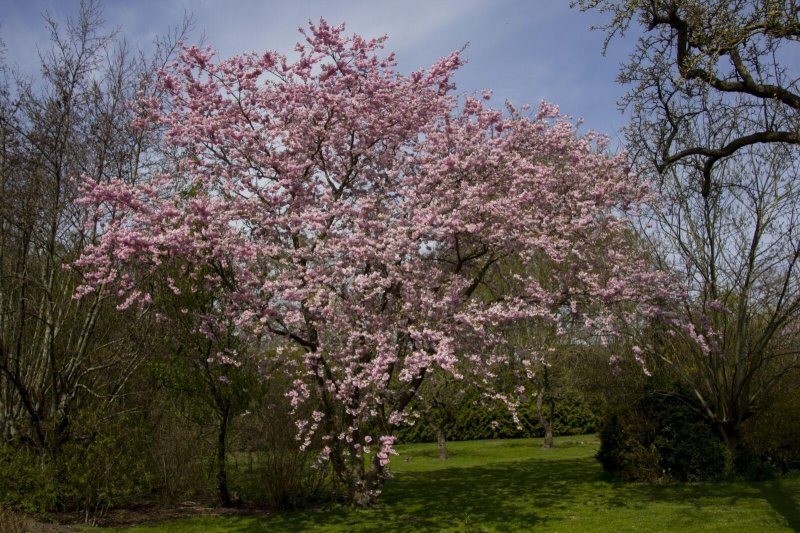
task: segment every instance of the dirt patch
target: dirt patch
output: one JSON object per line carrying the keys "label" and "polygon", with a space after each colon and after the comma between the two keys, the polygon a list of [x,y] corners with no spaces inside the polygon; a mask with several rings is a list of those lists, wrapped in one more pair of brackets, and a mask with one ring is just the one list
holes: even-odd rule
{"label": "dirt patch", "polygon": [[16,513],[0,510],[0,532],[5,533],[72,533],[72,529],[63,525],[44,522]]}
{"label": "dirt patch", "polygon": [[[267,510],[244,506],[228,508],[216,507],[203,503],[187,501],[177,505],[147,504],[121,509],[114,509],[87,521],[92,525],[103,527],[127,527],[149,523],[166,521],[197,516],[228,516],[233,515],[262,516],[270,514]],[[86,516],[82,513],[60,513],[54,517],[60,524],[69,525],[86,524]],[[65,531],[73,531],[70,529],[56,531],[42,530],[42,533],[61,533]]]}

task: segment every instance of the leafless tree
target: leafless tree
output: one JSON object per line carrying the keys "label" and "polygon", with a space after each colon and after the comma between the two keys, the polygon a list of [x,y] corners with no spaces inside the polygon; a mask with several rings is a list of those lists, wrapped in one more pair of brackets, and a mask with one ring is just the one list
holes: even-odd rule
{"label": "leafless tree", "polygon": [[657,353],[690,388],[706,416],[716,423],[729,446],[736,448],[742,423],[768,406],[775,386],[800,364],[800,276],[797,263],[800,256],[800,192],[797,185],[800,160],[797,149],[789,146],[767,148],[752,147],[720,163],[712,172],[712,186],[708,196],[701,193],[705,178],[696,170],[674,168],[663,174],[662,205],[651,212],[649,236],[665,267],[682,272],[690,293],[683,313],[706,339],[705,345],[683,335],[663,339]]}
{"label": "leafless tree", "polygon": [[796,58],[800,29],[800,4],[793,0],[579,0],[573,4],[610,13],[613,18],[606,27],[609,39],[627,30],[637,20],[644,31],[628,64],[621,69],[620,81],[632,86],[621,105],[632,114],[626,133],[628,148],[637,171],[650,175],[662,196],[646,216],[644,234],[663,266],[683,275],[689,297],[682,312],[702,338],[688,332],[659,337],[655,352],[691,391],[703,414],[717,426],[731,450],[737,447],[743,422],[768,407],[772,388],[800,363],[800,279],[797,265],[800,248],[798,173],[800,161],[800,93]]}
{"label": "leafless tree", "polygon": [[[78,176],[98,181],[118,177],[135,182],[154,160],[150,154],[154,133],[135,129],[132,125],[136,107],[129,105],[140,91],[152,90],[153,73],[172,51],[171,39],[161,41],[149,62],[113,33],[105,33],[99,2],[84,1],[76,18],[62,26],[47,14],[44,19],[50,33],[50,47],[41,53],[41,77],[31,80],[5,70],[0,121],[0,399],[0,436],[53,452],[68,438],[77,404],[87,396],[111,406],[142,357],[133,317],[126,317],[127,327],[106,310],[111,303],[102,290],[79,300],[72,296],[82,277],[72,264],[86,244],[94,239],[99,221],[88,218],[88,211],[73,202],[79,196]],[[187,21],[177,33],[188,30]]]}
{"label": "leafless tree", "polygon": [[[628,63],[621,70],[619,80],[633,87],[621,103],[632,111],[631,133],[639,140],[634,145],[637,155],[645,157],[661,172],[680,162],[698,167],[703,179],[700,192],[710,194],[713,166],[746,148],[761,144],[800,144],[800,74],[795,58],[800,37],[800,4],[795,0],[577,0],[572,3],[583,10],[596,9],[611,14],[612,20],[604,27],[608,32],[608,39],[625,32],[637,20],[645,31]],[[686,130],[704,130],[703,136],[685,135]]]}

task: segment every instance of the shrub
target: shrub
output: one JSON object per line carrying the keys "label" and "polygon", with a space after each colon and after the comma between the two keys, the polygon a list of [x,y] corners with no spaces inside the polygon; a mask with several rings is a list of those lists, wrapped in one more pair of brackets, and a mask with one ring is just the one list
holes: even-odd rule
{"label": "shrub", "polygon": [[57,469],[55,464],[45,456],[41,456],[24,447],[11,445],[0,446],[0,470],[3,474],[0,478],[0,506],[29,513],[37,513],[55,508],[58,501]]}
{"label": "shrub", "polygon": [[184,416],[181,411],[168,404],[165,405],[158,421],[154,425],[149,448],[149,468],[152,478],[153,488],[164,501],[173,502],[189,499],[198,499],[211,498],[214,493],[214,485],[212,477],[213,466],[213,429],[210,425],[200,426]]}
{"label": "shrub", "polygon": [[302,450],[296,438],[297,430],[290,413],[291,406],[284,393],[288,386],[279,376],[273,376],[269,387],[252,413],[248,412],[243,418],[233,447],[238,451],[232,454],[236,463],[232,471],[231,484],[243,500],[262,505],[272,509],[291,509],[303,507],[310,503],[329,496],[329,468],[317,460],[322,447],[319,439],[314,439],[306,449]]}
{"label": "shrub", "polygon": [[743,432],[743,438],[735,459],[736,472],[750,479],[766,479],[777,474],[800,469],[800,402],[795,389],[791,389],[775,401],[766,412],[746,423]]}
{"label": "shrub", "polygon": [[659,463],[665,474],[674,480],[691,482],[723,478],[730,470],[728,450],[707,424],[702,420],[693,420],[665,412],[661,419],[662,425],[658,431],[654,444],[659,456]]}
{"label": "shrub", "polygon": [[616,408],[605,416],[600,431],[601,446],[597,457],[607,471],[627,481],[654,481],[660,479],[668,479],[680,481],[696,481],[716,479],[726,476],[731,469],[731,462],[726,448],[710,426],[693,407],[676,394],[648,390],[643,393],[637,402]]}
{"label": "shrub", "polygon": [[742,446],[737,450],[733,460],[736,473],[751,481],[761,481],[771,479],[778,475],[781,471],[775,460],[768,454],[763,452],[759,453],[749,446]]}
{"label": "shrub", "polygon": [[[8,443],[0,448],[0,506],[29,513],[41,513],[47,511],[84,511],[88,516],[101,513],[110,506],[123,502],[128,502],[150,491],[150,479],[146,466],[144,447],[139,430],[125,429],[136,427],[132,420],[120,417],[99,432],[68,441],[57,449],[38,449],[18,443]],[[83,418],[79,423],[87,422]]]}
{"label": "shrub", "polygon": [[[60,471],[58,507],[67,510],[82,510],[88,515],[102,514],[107,508],[135,501],[151,491],[152,476],[147,468],[146,450],[143,443],[137,441],[131,434],[115,429],[114,431],[100,435],[85,443],[74,441],[66,445],[61,452],[59,464]],[[133,424],[132,420],[124,420],[121,424]]]}
{"label": "shrub", "polygon": [[646,417],[636,416],[624,416],[618,413],[611,413],[604,419],[599,433],[601,444],[597,457],[606,471],[611,473],[626,481],[655,481],[662,475],[658,452],[652,440],[653,430],[647,426],[649,421]]}

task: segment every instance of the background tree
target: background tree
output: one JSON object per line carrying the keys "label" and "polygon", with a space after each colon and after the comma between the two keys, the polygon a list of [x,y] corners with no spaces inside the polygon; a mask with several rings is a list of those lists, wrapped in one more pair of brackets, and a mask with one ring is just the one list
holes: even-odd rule
{"label": "background tree", "polygon": [[676,165],[695,168],[700,174],[700,192],[705,196],[711,193],[713,166],[742,149],[760,144],[800,144],[800,77],[792,57],[800,32],[800,5],[794,0],[579,0],[572,3],[583,10],[598,9],[611,15],[613,19],[603,28],[608,31],[608,39],[625,32],[635,20],[646,30],[630,60],[620,71],[620,81],[634,86],[621,103],[632,110],[631,147],[635,155],[645,158],[661,172]]}
{"label": "background tree", "polygon": [[455,420],[458,408],[462,405],[469,393],[470,386],[473,381],[461,378],[455,380],[452,375],[436,372],[430,372],[419,390],[413,408],[420,416],[420,423],[426,423],[435,435],[440,459],[445,460],[450,457],[447,449],[448,428]]}
{"label": "background tree", "polygon": [[83,174],[98,182],[109,179],[111,175],[129,178],[137,170],[135,162],[142,149],[141,138],[129,134],[125,104],[139,88],[139,79],[130,71],[136,66],[129,50],[101,32],[102,22],[97,4],[84,3],[78,17],[62,30],[54,20],[47,18],[52,46],[41,55],[43,78],[40,83],[19,79],[12,90],[6,93],[3,118],[2,231],[0,246],[0,387],[5,400],[2,426],[5,438],[19,438],[38,447],[55,449],[68,438],[72,415],[81,392],[87,390],[97,394],[114,394],[114,387],[102,391],[95,387],[95,378],[114,364],[132,371],[138,359],[102,314],[104,293],[100,292],[83,301],[72,300],[72,289],[80,283],[79,275],[63,267],[76,258],[95,231],[86,228],[86,210],[72,205],[78,193],[73,177]]}
{"label": "background tree", "polygon": [[681,273],[689,291],[683,314],[693,327],[674,337],[662,337],[656,351],[699,404],[701,413],[715,424],[731,450],[737,447],[743,422],[769,406],[772,388],[800,363],[797,340],[800,299],[797,174],[800,151],[800,91],[795,51],[800,29],[798,4],[793,1],[751,0],[725,1],[665,0],[587,1],[574,2],[583,9],[599,9],[613,16],[607,27],[609,39],[637,22],[645,30],[628,64],[621,69],[620,81],[632,86],[621,105],[632,114],[626,133],[629,151],[636,167],[660,186],[661,201],[650,209],[643,233],[651,242],[663,267]]}
{"label": "background tree", "polygon": [[[130,387],[145,357],[150,321],[135,311],[120,316],[104,290],[81,300],[73,298],[75,288],[83,282],[82,275],[70,265],[96,237],[101,224],[86,207],[73,203],[80,194],[79,176],[94,183],[108,182],[113,177],[131,183],[151,171],[161,158],[152,152],[157,132],[132,128],[136,112],[130,105],[141,94],[152,96],[154,73],[163,65],[183,28],[156,44],[152,56],[136,52],[112,32],[105,32],[99,2],[82,2],[76,18],[61,24],[47,14],[44,19],[51,41],[40,53],[41,77],[29,79],[11,69],[2,68],[0,105],[0,460],[28,466],[20,487],[53,492],[37,502],[26,501],[31,508],[81,508],[92,514],[112,502],[117,495],[146,480],[130,449],[141,435],[129,422],[134,406]],[[3,498],[19,495],[8,486],[20,481],[11,472],[3,477]],[[130,475],[119,475],[123,468],[130,468]]]}
{"label": "background tree", "polygon": [[544,433],[542,447],[546,449],[552,448],[554,444],[555,411],[561,378],[567,362],[569,343],[565,337],[556,334],[555,327],[536,329],[534,325],[522,328],[508,341],[516,356],[512,359],[518,366],[514,369],[518,379],[530,395],[534,397],[536,415]]}

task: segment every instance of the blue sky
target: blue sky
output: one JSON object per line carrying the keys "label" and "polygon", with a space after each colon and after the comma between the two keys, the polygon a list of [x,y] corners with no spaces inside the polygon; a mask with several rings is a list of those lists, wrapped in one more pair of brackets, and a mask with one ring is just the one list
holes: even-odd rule
{"label": "blue sky", "polygon": [[[297,28],[322,16],[332,23],[346,22],[348,30],[368,37],[389,34],[387,49],[396,51],[400,69],[406,72],[430,65],[434,60],[469,43],[465,56],[468,62],[456,79],[459,91],[470,92],[493,88],[497,105],[507,98],[516,104],[535,104],[544,99],[559,104],[564,113],[585,119],[585,128],[609,133],[613,146],[619,146],[619,130],[626,120],[615,105],[626,90],[615,82],[618,68],[633,46],[633,38],[613,40],[605,58],[601,53],[604,34],[588,28],[603,21],[602,15],[569,9],[569,0],[402,0],[398,1],[326,0],[311,1],[237,0],[104,0],[104,16],[110,27],[118,27],[130,43],[144,47],[155,37],[180,22],[184,12],[191,12],[197,26],[189,41],[198,41],[204,34],[206,42],[225,57],[247,50],[274,49],[288,53],[298,39]],[[37,48],[47,47],[47,35],[40,15],[46,10],[60,20],[78,10],[78,0],[0,0],[0,36],[6,44],[6,61],[27,73],[37,72]]]}

